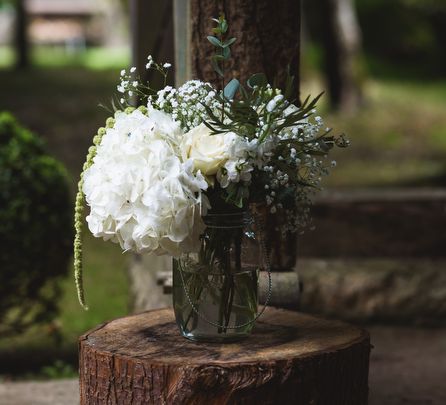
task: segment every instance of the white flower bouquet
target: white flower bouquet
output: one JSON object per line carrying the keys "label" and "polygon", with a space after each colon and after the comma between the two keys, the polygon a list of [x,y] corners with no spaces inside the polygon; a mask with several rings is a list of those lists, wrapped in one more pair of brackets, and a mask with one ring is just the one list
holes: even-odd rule
{"label": "white flower bouquet", "polygon": [[[82,254],[81,245],[81,231],[84,202],[91,208],[86,220],[93,235],[120,244],[123,250],[141,253],[169,254],[175,257],[200,250],[200,238],[206,226],[204,219],[209,213],[234,212],[248,209],[252,203],[265,205],[272,216],[279,210],[286,219],[282,224],[283,232],[301,230],[309,221],[308,208],[312,193],[319,188],[322,178],[333,163],[326,158],[333,145],[346,146],[347,142],[342,135],[334,138],[316,113],[315,107],[320,95],[312,100],[308,97],[303,103],[288,99],[293,81],[289,76],[287,88],[282,90],[271,86],[263,74],[254,74],[244,85],[235,78],[224,84],[224,64],[230,57],[230,47],[236,38],[227,38],[227,22],[221,17],[208,40],[217,48],[211,63],[222,79],[222,88],[214,88],[211,84],[192,79],[178,88],[165,85],[159,91],[137,78],[135,68],[121,71],[121,80],[117,88],[119,95],[114,117],[108,119],[105,128],[100,128],[89,151],[80,182],[76,203],[75,269],[80,302],[85,305],[81,279]],[[149,55],[146,67],[160,73],[166,85],[170,64],[158,64]],[[136,98],[140,107],[131,107]]]}

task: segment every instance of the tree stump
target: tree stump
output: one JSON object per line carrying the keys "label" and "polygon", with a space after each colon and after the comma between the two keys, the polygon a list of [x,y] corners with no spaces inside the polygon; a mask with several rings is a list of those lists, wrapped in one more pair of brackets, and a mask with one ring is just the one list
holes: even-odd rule
{"label": "tree stump", "polygon": [[187,340],[179,335],[172,309],[154,310],[108,322],[86,333],[79,339],[80,361],[80,386],[81,404],[188,404],[192,405],[231,404],[293,404],[362,405],[367,403],[370,341],[367,331],[336,321],[329,321],[285,310],[268,308],[255,327],[252,336],[238,343],[224,344],[196,343]]}

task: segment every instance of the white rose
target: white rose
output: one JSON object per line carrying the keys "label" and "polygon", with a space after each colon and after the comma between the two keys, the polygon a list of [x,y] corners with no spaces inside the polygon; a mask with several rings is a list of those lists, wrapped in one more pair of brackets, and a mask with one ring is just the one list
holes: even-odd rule
{"label": "white rose", "polygon": [[210,130],[202,123],[185,134],[184,140],[181,147],[184,160],[192,159],[195,170],[200,170],[202,174],[208,176],[217,174],[218,169],[225,164],[229,157],[229,149],[237,137],[237,135],[233,133],[218,134],[212,135]]}

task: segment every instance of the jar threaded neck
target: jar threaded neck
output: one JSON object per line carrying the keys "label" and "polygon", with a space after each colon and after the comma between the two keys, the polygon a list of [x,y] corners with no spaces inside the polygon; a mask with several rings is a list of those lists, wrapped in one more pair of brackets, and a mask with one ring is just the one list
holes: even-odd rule
{"label": "jar threaded neck", "polygon": [[252,223],[253,219],[251,213],[248,211],[242,211],[244,212],[231,213],[227,213],[209,214],[203,217],[203,220],[206,226],[212,228],[241,228]]}

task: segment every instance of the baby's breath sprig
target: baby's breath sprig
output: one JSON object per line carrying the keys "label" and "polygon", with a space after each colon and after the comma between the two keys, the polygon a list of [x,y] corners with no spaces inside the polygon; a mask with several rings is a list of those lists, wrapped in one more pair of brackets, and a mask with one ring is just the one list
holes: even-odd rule
{"label": "baby's breath sprig", "polygon": [[[134,97],[138,97],[142,101],[146,101],[150,97],[155,95],[158,91],[151,87],[149,82],[145,83],[137,73],[136,67],[131,67],[127,73],[126,69],[121,70],[120,77],[120,82],[117,86],[117,91],[121,94],[119,98],[119,104],[117,108],[114,105],[114,110],[122,110],[134,104]],[[158,72],[163,78],[163,86],[165,87],[167,83],[169,71],[171,64],[167,62],[159,64],[154,61],[150,54],[147,58],[148,62],[146,64],[146,70],[152,70]]]}

